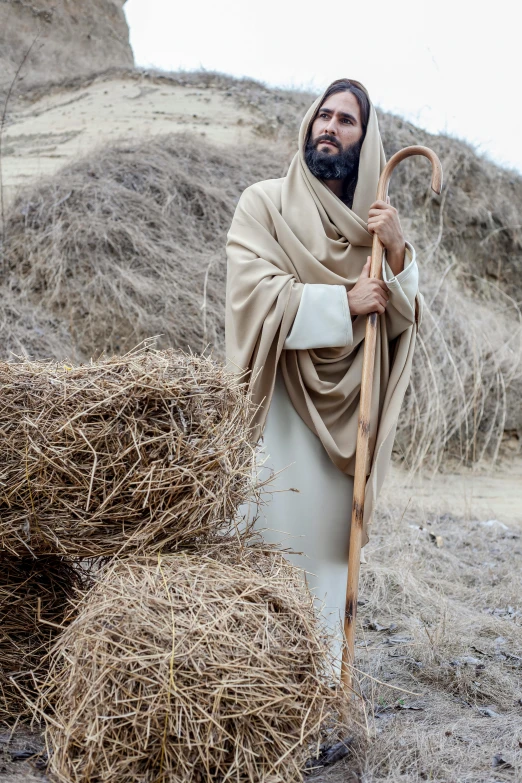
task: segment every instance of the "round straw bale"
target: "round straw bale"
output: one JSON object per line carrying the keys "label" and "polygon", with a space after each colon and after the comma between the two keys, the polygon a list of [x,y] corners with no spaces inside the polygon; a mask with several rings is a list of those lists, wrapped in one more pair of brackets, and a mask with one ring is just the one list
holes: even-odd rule
{"label": "round straw bale", "polygon": [[317,624],[312,601],[299,575],[278,553],[253,555],[251,550],[245,562],[223,563],[203,555],[184,552],[147,559],[127,559],[113,563],[81,603],[77,617],[56,642],[50,674],[42,690],[42,701],[46,708],[46,738],[51,757],[50,770],[59,781],[79,783],[114,783],[166,781],[188,782],[287,783],[301,780],[302,769],[325,721],[332,720],[338,704],[328,650],[328,638]]}
{"label": "round straw bale", "polygon": [[169,549],[229,529],[238,506],[252,495],[254,453],[247,440],[251,411],[244,388],[226,369],[207,358],[158,351],[145,347],[120,358],[114,358],[75,368],[51,362],[0,363],[1,402],[0,427],[4,441],[0,466],[0,545],[15,554],[52,553],[86,558],[111,555],[147,545],[149,552]]}
{"label": "round straw bale", "polygon": [[75,594],[75,588],[87,587],[88,573],[60,557],[48,556],[37,560],[31,557],[15,558],[5,553],[0,553],[0,720],[13,720],[28,713],[28,706],[23,696],[35,698],[35,678],[44,676],[47,655],[64,619],[72,607],[69,602]]}

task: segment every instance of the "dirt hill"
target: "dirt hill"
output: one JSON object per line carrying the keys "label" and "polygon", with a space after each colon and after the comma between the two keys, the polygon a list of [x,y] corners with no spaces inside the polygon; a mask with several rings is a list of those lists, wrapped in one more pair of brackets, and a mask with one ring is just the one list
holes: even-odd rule
{"label": "dirt hill", "polygon": [[110,67],[133,65],[133,56],[129,41],[129,33],[123,11],[124,0],[83,0],[72,3],[67,0],[0,0],[0,94],[5,93],[28,51],[30,50],[15,88],[18,93],[24,85],[39,85],[68,77],[100,71]]}

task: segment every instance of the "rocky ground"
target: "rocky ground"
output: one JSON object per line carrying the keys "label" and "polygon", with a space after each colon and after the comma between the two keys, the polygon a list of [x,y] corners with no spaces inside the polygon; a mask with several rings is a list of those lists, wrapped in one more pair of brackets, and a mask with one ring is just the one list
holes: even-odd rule
{"label": "rocky ground", "polygon": [[125,0],[87,0],[82,3],[72,3],[68,0],[0,0],[0,101],[9,90],[15,96],[29,86],[41,85],[52,81],[102,70],[111,67],[132,67],[134,62],[133,54],[129,41],[129,32],[123,9]]}

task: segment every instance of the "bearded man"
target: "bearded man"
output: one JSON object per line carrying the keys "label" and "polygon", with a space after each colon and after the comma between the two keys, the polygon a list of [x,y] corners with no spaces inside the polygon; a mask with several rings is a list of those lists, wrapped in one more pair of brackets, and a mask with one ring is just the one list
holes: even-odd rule
{"label": "bearded man", "polygon": [[[257,410],[253,441],[262,437],[263,471],[276,472],[270,503],[254,510],[265,540],[282,543],[303,554],[291,556],[306,572],[309,585],[336,627],[344,613],[358,415],[366,316],[374,312],[379,313],[370,435],[371,461],[366,492],[364,544],[367,540],[367,525],[390,459],[399,411],[410,376],[413,351],[421,307],[415,251],[403,236],[397,211],[388,203],[374,199],[385,160],[376,113],[365,88],[359,82],[343,79],[333,82],[311,106],[301,124],[298,150],[285,177],[256,183],[243,192],[236,209],[227,240],[226,352],[228,367],[247,379]],[[369,250],[375,232],[384,245],[383,280],[369,279]]]}

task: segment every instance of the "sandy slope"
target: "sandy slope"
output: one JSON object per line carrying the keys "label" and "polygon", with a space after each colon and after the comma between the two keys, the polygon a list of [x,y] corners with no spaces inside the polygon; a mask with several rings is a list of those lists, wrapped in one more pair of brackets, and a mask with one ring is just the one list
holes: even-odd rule
{"label": "sandy slope", "polygon": [[381,507],[390,503],[440,515],[449,513],[467,520],[480,519],[485,520],[496,519],[502,523],[522,527],[522,460],[517,458],[512,460],[504,460],[493,469],[489,467],[466,469],[430,476],[420,474],[412,478],[396,466],[392,468],[386,482],[381,499]]}
{"label": "sandy slope", "polygon": [[70,160],[86,153],[92,149],[120,138],[144,137],[172,132],[192,131],[199,136],[220,143],[232,144],[256,138],[256,127],[264,117],[252,109],[241,109],[235,100],[223,90],[180,86],[168,81],[155,82],[147,77],[104,76],[78,87],[66,89],[56,89],[32,102],[17,107],[10,113],[4,135],[2,168],[5,193],[9,199],[14,189],[43,175],[52,173]]}

